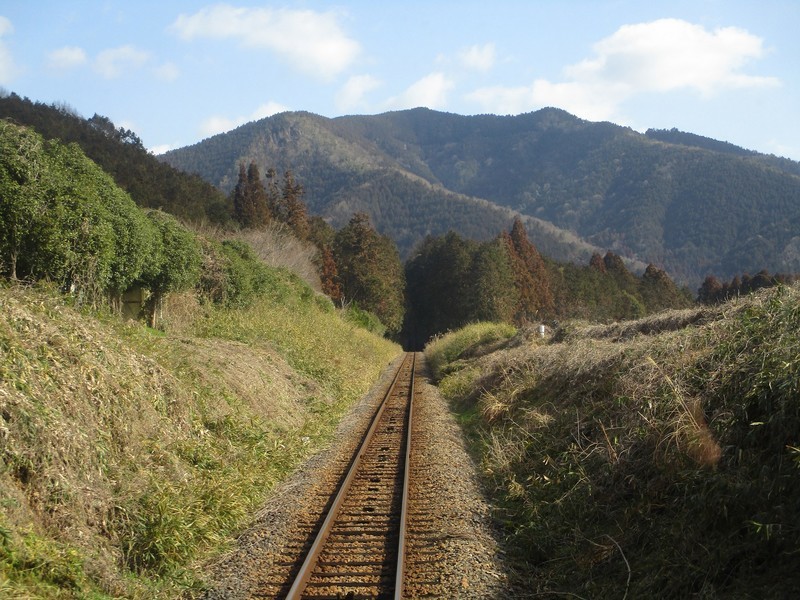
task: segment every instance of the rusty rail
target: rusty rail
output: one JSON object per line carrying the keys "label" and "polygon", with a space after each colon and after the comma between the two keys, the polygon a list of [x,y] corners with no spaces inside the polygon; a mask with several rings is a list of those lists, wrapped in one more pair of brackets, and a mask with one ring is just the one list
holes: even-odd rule
{"label": "rusty rail", "polygon": [[402,598],[405,555],[405,525],[408,503],[409,458],[411,447],[411,417],[414,386],[415,354],[409,353],[405,357],[369,427],[350,468],[302,565],[286,597],[291,600],[303,598]]}

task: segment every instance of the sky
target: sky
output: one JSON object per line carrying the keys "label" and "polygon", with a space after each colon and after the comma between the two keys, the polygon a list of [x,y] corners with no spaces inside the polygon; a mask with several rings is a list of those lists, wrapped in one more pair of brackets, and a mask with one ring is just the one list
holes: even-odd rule
{"label": "sky", "polygon": [[117,126],[133,130],[154,154],[189,145],[247,122],[289,110],[303,110],[328,117],[379,113],[422,106],[458,114],[521,114],[553,105],[589,121],[608,121],[638,130],[676,128],[766,153],[800,160],[800,0],[440,0],[253,1],[213,2],[180,0],[1,0],[0,5],[0,90],[49,104],[65,105],[87,119],[96,113],[110,118]]}

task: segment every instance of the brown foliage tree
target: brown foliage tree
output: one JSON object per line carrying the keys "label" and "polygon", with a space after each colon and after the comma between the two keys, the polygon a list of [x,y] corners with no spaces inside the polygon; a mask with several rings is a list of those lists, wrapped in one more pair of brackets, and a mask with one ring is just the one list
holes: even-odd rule
{"label": "brown foliage tree", "polygon": [[536,248],[530,241],[521,219],[516,217],[510,233],[502,232],[501,237],[507,248],[513,271],[518,295],[518,299],[514,312],[514,322],[522,323],[552,315],[554,311],[554,299],[550,284],[549,277],[544,261]]}

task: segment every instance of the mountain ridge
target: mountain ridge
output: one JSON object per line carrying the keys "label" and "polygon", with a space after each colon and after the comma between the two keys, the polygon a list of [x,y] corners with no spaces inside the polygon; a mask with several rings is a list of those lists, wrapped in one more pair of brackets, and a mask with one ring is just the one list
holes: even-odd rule
{"label": "mountain ridge", "polygon": [[739,148],[730,144],[675,130],[650,130],[645,134],[608,122],[589,122],[555,107],[514,116],[480,115],[467,116],[418,108],[375,115],[358,115],[329,118],[305,112],[286,112],[240,126],[232,131],[162,155],[162,159],[173,166],[197,174],[227,192],[233,185],[239,162],[254,161],[261,168],[291,169],[305,186],[308,208],[339,226],[345,222],[350,210],[368,212],[378,230],[394,238],[405,257],[424,236],[453,230],[478,240],[495,236],[517,214],[538,225],[549,224],[531,237],[542,252],[558,260],[585,261],[593,252],[613,251],[640,267],[652,262],[680,281],[695,285],[709,273],[728,278],[740,272],[800,271],[800,191],[800,163]]}

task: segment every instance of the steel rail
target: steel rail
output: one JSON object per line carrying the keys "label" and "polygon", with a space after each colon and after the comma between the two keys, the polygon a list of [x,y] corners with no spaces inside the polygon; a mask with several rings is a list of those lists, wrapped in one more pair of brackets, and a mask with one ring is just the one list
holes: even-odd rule
{"label": "steel rail", "polygon": [[410,474],[412,439],[412,432],[414,401],[414,394],[416,359],[416,353],[412,357],[409,397],[409,407],[407,417],[408,421],[406,443],[405,463],[404,468],[401,513],[399,528],[398,554],[394,596],[394,600],[402,600],[404,589],[405,559],[406,525],[407,520]]}
{"label": "steel rail", "polygon": [[[372,420],[369,428],[358,449],[349,471],[337,494],[319,531],[286,597],[287,600],[299,600],[308,583],[311,578],[318,559],[346,497],[352,483],[361,464],[363,456],[370,442],[383,414],[388,400],[394,392],[404,367],[410,356],[411,364],[411,388],[413,392],[413,382],[415,362],[415,356],[410,353],[405,356],[394,377],[381,403]],[[404,523],[400,534],[404,539]],[[408,483],[404,483],[404,505],[405,503],[405,489]],[[399,573],[396,577],[403,577]]]}

